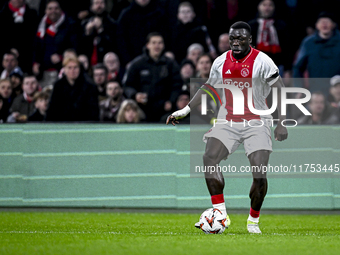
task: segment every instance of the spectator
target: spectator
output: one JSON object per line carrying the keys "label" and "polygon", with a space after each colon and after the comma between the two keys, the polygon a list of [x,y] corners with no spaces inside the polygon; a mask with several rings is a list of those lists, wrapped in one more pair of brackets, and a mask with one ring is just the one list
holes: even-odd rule
{"label": "spectator", "polygon": [[132,0],[117,0],[113,1],[113,6],[110,12],[110,15],[113,19],[118,20],[119,16],[123,10],[124,9],[130,6],[130,4],[134,1]]}
{"label": "spectator", "polygon": [[208,79],[209,77],[210,71],[213,61],[209,54],[204,54],[198,58],[197,66],[196,69],[198,72],[198,78]]}
{"label": "spectator", "polygon": [[[75,50],[73,49],[67,49],[63,52],[62,59],[69,58],[77,58],[77,54]],[[61,68],[58,75],[58,79],[61,79],[64,74],[64,68]],[[54,82],[51,84],[48,85],[52,85]]]}
{"label": "spectator", "polygon": [[11,105],[11,97],[12,91],[11,84],[9,79],[0,79],[0,123],[6,122],[9,114],[9,110]]}
{"label": "spectator", "polygon": [[194,64],[191,60],[185,59],[182,62],[180,70],[180,74],[182,79],[183,87],[182,85],[182,90],[189,90],[190,79],[195,77],[195,74],[196,68]]}
{"label": "spectator", "polygon": [[329,100],[332,107],[333,108],[335,109],[335,112],[337,116],[339,119],[340,121],[340,75],[334,75],[330,80],[330,86],[331,84],[330,91],[330,96]]}
{"label": "spectator", "polygon": [[[74,20],[82,20],[88,16],[89,14],[89,8],[91,0],[75,0],[69,1],[71,0],[58,0],[62,9],[63,9],[66,15],[70,17]],[[48,0],[41,0],[40,3],[39,9],[39,13],[40,17],[42,17],[46,8],[46,7]]]}
{"label": "spectator", "polygon": [[143,53],[143,48],[145,44],[145,39],[150,32],[158,32],[165,36],[168,34],[168,24],[162,9],[159,8],[155,0],[134,0],[130,6],[123,10],[119,17],[117,31],[119,56],[123,66],[125,66],[136,57]]}
{"label": "spectator", "polygon": [[23,89],[23,93],[16,97],[14,100],[10,110],[10,114],[7,120],[9,122],[26,122],[29,116],[33,113],[35,109],[33,101],[33,97],[34,95],[38,90],[38,82],[35,76],[28,74],[24,76],[22,88]]}
{"label": "spectator", "polygon": [[228,33],[224,33],[220,35],[218,41],[218,52],[220,55],[229,50],[230,50],[229,35]]}
{"label": "spectator", "polygon": [[[316,32],[312,35],[307,37],[302,41],[296,61],[293,68],[293,77],[296,78],[304,77],[304,72],[307,71],[309,78],[329,78],[340,73],[340,67],[339,63],[340,55],[340,34],[336,27],[332,13],[321,12],[318,17],[316,24]],[[320,82],[320,79],[309,79],[309,88],[310,92],[320,91],[327,97],[329,93],[329,84],[327,83]],[[294,86],[302,87],[303,85],[295,80]]]}
{"label": "spectator", "polygon": [[[189,103],[190,99],[190,95],[189,91],[181,91],[176,101],[175,110],[180,110],[184,108]],[[180,123],[183,124],[190,124],[190,114],[187,115],[187,116],[182,119],[181,119]],[[161,123],[165,123],[167,119],[167,117],[172,113],[170,112],[169,112],[164,115],[163,116],[160,121]]]}
{"label": "spectator", "polygon": [[106,11],[106,5],[105,0],[92,0],[91,7],[91,13],[89,18],[85,19],[82,23],[83,32],[79,51],[81,54],[85,54],[88,58],[91,66],[98,64],[103,62],[103,58],[106,53],[110,51],[116,51],[116,33],[117,25],[115,21],[110,17]]}
{"label": "spectator", "polygon": [[117,122],[117,115],[120,108],[125,99],[123,95],[123,90],[120,83],[118,81],[112,80],[107,83],[106,90],[106,94],[108,98],[105,100],[101,101],[99,106],[100,108],[100,121],[104,121]]}
{"label": "spectator", "polygon": [[164,49],[164,44],[163,37],[158,33],[150,33],[147,38],[145,53],[133,60],[127,74],[124,90],[128,98],[135,99],[145,113],[148,122],[158,122],[165,112],[170,111],[177,97],[177,93],[181,87],[181,78],[179,72],[179,68],[173,60],[167,58],[163,55]]}
{"label": "spectator", "polygon": [[3,79],[8,78],[12,71],[14,71],[15,68],[19,68],[21,72],[21,69],[18,67],[18,63],[17,58],[15,54],[11,52],[8,52],[3,55],[2,67],[4,68],[1,74],[1,79]]}
{"label": "spectator", "polygon": [[34,97],[33,100],[36,110],[29,116],[28,121],[35,121],[40,122],[45,120],[47,108],[48,107],[49,97],[50,96],[47,92],[39,91],[41,92],[37,92]]}
{"label": "spectator", "polygon": [[89,82],[85,77],[83,72],[81,72],[80,64],[77,58],[67,58],[63,60],[64,71],[65,75],[54,84],[54,88],[50,100],[46,116],[46,121],[95,121],[99,119],[98,93],[95,85]]}
{"label": "spectator", "polygon": [[0,56],[3,56],[5,52],[15,51],[19,53],[18,60],[23,71],[27,72],[31,70],[32,61],[32,57],[34,37],[36,31],[38,20],[36,11],[32,9],[26,4],[25,0],[10,0],[4,7],[0,12],[0,16],[1,32],[2,37],[0,51]]}
{"label": "spectator", "polygon": [[252,39],[252,43],[256,49],[260,50],[268,55],[272,59],[278,67],[282,76],[284,71],[287,71],[285,75],[289,75],[288,73],[291,69],[291,64],[293,60],[294,52],[289,51],[287,48],[288,32],[286,23],[282,20],[277,18],[275,14],[275,5],[274,0],[261,0],[258,5],[258,17],[248,22],[251,27]]}
{"label": "spectator", "polygon": [[11,82],[12,88],[12,93],[11,98],[13,99],[22,93],[23,93],[22,86],[23,78],[23,74],[20,68],[18,67],[11,72],[9,77]]}
{"label": "spectator", "polygon": [[99,97],[99,101],[106,98],[106,86],[108,74],[108,71],[105,65],[103,64],[98,64],[93,67],[93,80],[97,88]]}
{"label": "spectator", "polygon": [[204,51],[210,53],[214,58],[217,57],[216,51],[212,43],[209,35],[205,26],[199,26],[194,20],[196,15],[194,11],[193,6],[188,2],[184,2],[179,5],[178,12],[178,22],[173,32],[172,39],[172,48],[177,62],[180,63],[186,57],[187,49],[191,44],[195,43],[199,43],[204,47]]}
{"label": "spectator", "polygon": [[317,92],[312,93],[311,99],[309,103],[309,108],[312,115],[310,116],[303,116],[301,117],[296,121],[300,124],[338,124],[339,120],[337,116],[335,115],[334,110],[329,107],[326,103],[325,97],[323,93],[319,91]]}
{"label": "spectator", "polygon": [[108,75],[107,79],[109,80],[114,79],[119,81],[120,82],[121,82],[124,74],[123,68],[121,68],[120,63],[120,61],[117,55],[113,52],[109,52],[105,54],[104,59],[104,64],[108,70]]}
{"label": "spectator", "polygon": [[134,100],[128,99],[122,103],[122,104],[118,112],[117,119],[117,123],[137,123],[142,122],[140,121],[144,119],[144,114],[143,112]]}
{"label": "spectator", "polygon": [[87,74],[90,74],[90,70],[88,57],[86,55],[82,54],[78,56],[78,60],[81,64],[84,70]]}
{"label": "spectator", "polygon": [[45,14],[40,23],[37,32],[35,43],[35,47],[33,59],[34,62],[32,70],[35,75],[39,76],[40,80],[40,85],[43,87],[54,83],[57,79],[58,73],[61,68],[62,58],[64,51],[70,48],[77,49],[77,29],[75,21],[65,15],[59,4],[58,0],[48,0],[45,11]]}
{"label": "spectator", "polygon": [[195,65],[195,66],[197,65],[197,61],[200,56],[204,54],[204,50],[203,46],[197,43],[193,43],[195,44],[190,45],[187,50],[187,54],[186,58],[192,61]]}

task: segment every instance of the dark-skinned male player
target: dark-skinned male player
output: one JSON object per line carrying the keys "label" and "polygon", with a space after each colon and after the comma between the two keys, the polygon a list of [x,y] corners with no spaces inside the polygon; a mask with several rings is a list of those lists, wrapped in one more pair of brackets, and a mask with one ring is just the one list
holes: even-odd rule
{"label": "dark-skinned male player", "polygon": [[[269,110],[265,100],[272,88],[277,88],[278,92],[277,108],[279,116],[279,120],[274,132],[275,140],[282,141],[288,138],[287,130],[281,123],[283,117],[281,113],[281,90],[284,86],[277,67],[271,59],[266,54],[251,47],[252,40],[250,27],[247,23],[240,21],[235,23],[230,27],[229,36],[231,50],[224,53],[215,60],[211,69],[209,79],[201,88],[213,91],[216,84],[232,84],[239,87],[242,91],[244,96],[244,115],[233,114],[233,95],[229,89],[223,89],[223,100],[218,115],[218,119],[228,120],[224,125],[215,125],[204,135],[203,140],[207,144],[203,157],[204,169],[208,169],[205,176],[213,207],[218,209],[227,217],[226,226],[230,225],[230,220],[226,210],[223,191],[225,185],[222,171],[209,171],[210,166],[216,167],[220,162],[234,152],[240,144],[244,144],[245,151],[251,166],[258,167],[267,166],[272,147],[270,124],[272,119],[271,115],[255,115],[248,109],[248,88],[252,88],[252,97],[253,105],[256,110]],[[268,185],[265,171],[252,171],[253,180],[249,195],[251,201],[249,216],[247,222],[247,229],[249,233],[260,234],[259,223],[260,210],[266,194]],[[172,113],[168,118],[166,124],[171,122],[174,126],[180,119],[189,114],[190,110],[200,104],[201,95],[205,93],[203,90],[199,89],[187,106],[181,110]],[[250,121],[251,125],[244,125]]]}

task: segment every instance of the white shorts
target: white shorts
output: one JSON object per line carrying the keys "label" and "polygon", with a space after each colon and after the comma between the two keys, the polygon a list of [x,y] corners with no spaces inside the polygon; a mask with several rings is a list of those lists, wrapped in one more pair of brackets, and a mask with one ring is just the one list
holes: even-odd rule
{"label": "white shorts", "polygon": [[232,154],[239,146],[242,142],[244,144],[245,152],[247,156],[256,151],[261,150],[267,150],[272,152],[272,148],[271,131],[269,124],[266,120],[251,120],[250,123],[251,126],[248,125],[249,122],[230,122],[222,124],[215,123],[213,127],[203,136],[203,141],[206,143],[209,137],[213,137],[221,141],[229,151],[229,154]]}

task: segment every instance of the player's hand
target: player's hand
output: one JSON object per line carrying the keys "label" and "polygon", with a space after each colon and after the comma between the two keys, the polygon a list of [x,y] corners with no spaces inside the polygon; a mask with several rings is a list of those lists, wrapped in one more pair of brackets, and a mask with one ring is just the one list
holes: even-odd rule
{"label": "player's hand", "polygon": [[275,140],[278,141],[282,141],[287,139],[288,135],[287,128],[283,126],[282,125],[279,121],[277,125],[277,126],[274,131]]}
{"label": "player's hand", "polygon": [[188,105],[182,109],[177,111],[173,113],[167,118],[166,125],[168,125],[170,121],[174,126],[179,123],[178,120],[185,117],[186,116],[190,113],[190,107]]}

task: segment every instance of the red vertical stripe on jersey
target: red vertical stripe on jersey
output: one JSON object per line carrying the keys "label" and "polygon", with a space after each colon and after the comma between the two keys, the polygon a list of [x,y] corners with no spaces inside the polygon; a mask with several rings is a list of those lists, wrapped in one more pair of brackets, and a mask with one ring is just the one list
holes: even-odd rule
{"label": "red vertical stripe on jersey", "polygon": [[[254,114],[249,110],[248,105],[248,87],[252,87],[252,79],[254,62],[259,52],[259,51],[252,48],[251,49],[250,53],[245,57],[243,59],[237,60],[232,56],[232,51],[229,51],[226,55],[226,59],[223,66],[222,77],[223,75],[223,84],[233,84],[241,89],[244,96],[244,115],[235,115],[233,112],[233,98],[232,94],[230,90],[224,89],[226,101],[225,107],[229,114],[225,117],[229,121],[231,120],[241,122],[245,119],[245,120],[260,119],[260,116]],[[254,106],[254,100],[253,103]]]}

